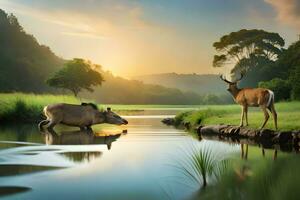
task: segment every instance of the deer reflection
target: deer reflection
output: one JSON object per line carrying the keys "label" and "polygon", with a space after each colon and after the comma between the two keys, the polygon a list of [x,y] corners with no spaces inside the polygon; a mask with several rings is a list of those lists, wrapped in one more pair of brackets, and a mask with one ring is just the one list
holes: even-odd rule
{"label": "deer reflection", "polygon": [[94,133],[93,131],[89,130],[81,130],[79,131],[66,131],[62,132],[59,134],[52,132],[43,132],[45,143],[49,145],[77,145],[98,144],[102,144],[107,145],[108,150],[110,150],[113,142],[117,140],[121,135],[121,133],[112,135],[99,136]]}
{"label": "deer reflection", "polygon": [[[248,144],[241,143],[240,145],[241,147],[241,158],[245,160],[249,159],[248,158]],[[277,158],[277,153],[278,153],[277,149],[274,149],[273,158],[273,160],[276,160]],[[262,145],[261,150],[262,156],[265,157],[265,150],[263,146]]]}

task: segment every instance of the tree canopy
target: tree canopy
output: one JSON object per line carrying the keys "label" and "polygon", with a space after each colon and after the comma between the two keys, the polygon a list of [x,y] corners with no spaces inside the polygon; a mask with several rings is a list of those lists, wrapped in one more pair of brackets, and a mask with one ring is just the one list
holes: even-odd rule
{"label": "tree canopy", "polygon": [[84,89],[89,91],[90,92],[94,92],[93,87],[99,85],[101,85],[104,80],[102,76],[99,72],[100,66],[98,65],[94,65],[90,62],[84,60],[82,59],[76,58],[72,60],[67,62],[66,62],[63,68],[53,74],[47,81],[48,85],[53,87],[67,89],[73,92],[73,94],[77,97],[78,93],[82,90]]}
{"label": "tree canopy", "polygon": [[[213,63],[213,67],[222,67],[228,65],[233,65],[232,73],[241,72],[249,72],[248,77],[252,78],[250,85],[256,85],[258,81],[269,79],[267,75],[269,65],[273,64],[280,56],[284,50],[283,47],[285,43],[283,38],[277,33],[268,32],[263,30],[251,29],[253,30],[242,29],[242,30],[235,32],[222,36],[218,42],[213,43],[213,47],[217,50],[218,54],[214,56]],[[252,69],[255,74],[251,74]]]}
{"label": "tree canopy", "polygon": [[213,66],[218,67],[223,66],[228,63],[234,63],[236,68],[242,68],[246,70],[250,67],[258,65],[260,62],[269,61],[275,61],[282,52],[282,48],[284,45],[284,41],[282,37],[277,33],[265,32],[267,31],[254,29],[252,30],[242,29],[242,30],[225,35],[219,41],[212,44],[220,54],[214,56]]}

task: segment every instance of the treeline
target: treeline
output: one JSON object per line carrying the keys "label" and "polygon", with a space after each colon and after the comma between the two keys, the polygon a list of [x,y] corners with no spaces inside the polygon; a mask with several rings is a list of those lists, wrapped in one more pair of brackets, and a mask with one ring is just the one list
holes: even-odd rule
{"label": "treeline", "polygon": [[45,84],[45,80],[48,76],[48,75],[56,70],[63,64],[64,60],[58,57],[46,46],[40,45],[32,35],[26,34],[22,27],[15,16],[11,14],[9,15],[0,9],[0,91],[5,92],[17,91],[30,92],[38,92],[55,91]]}
{"label": "treeline", "polygon": [[189,74],[166,73],[162,73],[158,74],[154,74],[131,77],[134,79],[143,81],[144,83],[151,84],[159,83],[161,85],[167,87],[174,87],[179,89],[183,91],[187,91],[194,92],[201,95],[210,94],[222,94],[227,93],[226,88],[227,87],[224,83],[224,82],[220,80],[219,75],[211,74],[195,74],[197,73]]}
{"label": "treeline", "polygon": [[[49,47],[39,44],[33,36],[26,33],[14,15],[9,15],[0,9],[0,92],[24,92],[47,93],[65,93],[66,91],[51,88],[46,84],[46,80],[59,70],[63,68],[66,61],[54,54]],[[213,95],[206,95],[202,96],[192,92],[184,92],[178,89],[164,87],[157,85],[145,84],[139,81],[128,80],[120,77],[113,76],[110,72],[99,69],[104,79],[102,86],[95,88],[93,93],[79,93],[79,97],[91,98],[96,100],[100,103],[133,104],[224,104],[232,101],[230,97],[226,97]]]}
{"label": "treeline", "polygon": [[133,80],[129,80],[119,77],[113,75],[107,71],[101,71],[101,74],[103,74],[105,81],[101,86],[96,88],[94,93],[84,93],[82,96],[95,99],[99,102],[107,103],[111,103],[136,104],[192,104],[196,105],[203,104],[225,104],[232,103],[232,97],[228,95],[216,95],[210,94],[204,95],[200,95],[194,92],[188,92],[182,91],[178,89],[172,88],[167,88],[159,85],[145,84],[141,81]]}

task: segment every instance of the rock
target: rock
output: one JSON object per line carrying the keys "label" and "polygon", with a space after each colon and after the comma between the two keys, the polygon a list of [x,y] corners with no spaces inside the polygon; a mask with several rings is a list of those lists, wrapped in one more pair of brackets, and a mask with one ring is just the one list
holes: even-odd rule
{"label": "rock", "polygon": [[163,123],[167,125],[174,125],[175,121],[174,118],[166,118],[162,120],[162,124]]}
{"label": "rock", "polygon": [[268,140],[272,141],[273,139],[276,135],[274,130],[267,129],[263,129],[261,130],[260,130],[257,136],[259,137],[259,140]]}
{"label": "rock", "polygon": [[291,131],[284,131],[286,132],[281,132],[275,135],[274,139],[273,137],[273,142],[281,144],[289,144],[287,143],[291,144],[293,141],[293,135]]}

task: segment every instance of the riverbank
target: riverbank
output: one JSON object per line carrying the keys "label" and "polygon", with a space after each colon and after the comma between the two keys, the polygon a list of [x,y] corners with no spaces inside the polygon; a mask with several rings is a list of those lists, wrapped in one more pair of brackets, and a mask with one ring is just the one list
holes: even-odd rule
{"label": "riverbank", "polygon": [[[238,125],[240,121],[241,108],[237,105],[222,105],[218,106],[206,106],[198,110],[194,111],[186,111],[178,113],[172,121],[171,119],[169,124],[177,126],[184,126],[189,129],[193,129],[201,125],[210,125],[223,124]],[[285,131],[300,130],[300,102],[296,101],[291,102],[280,102],[275,104],[276,109],[278,114],[278,127],[280,131]],[[252,128],[256,129],[260,127],[264,119],[263,112],[258,108],[249,108],[248,114],[249,128]],[[274,129],[273,119],[270,114],[270,118],[265,128],[268,129]]]}

